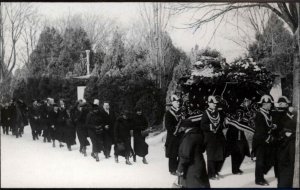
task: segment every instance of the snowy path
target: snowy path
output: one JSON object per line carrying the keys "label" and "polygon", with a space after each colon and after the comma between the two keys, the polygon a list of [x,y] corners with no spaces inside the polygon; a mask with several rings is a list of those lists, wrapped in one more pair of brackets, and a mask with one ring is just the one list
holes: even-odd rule
{"label": "snowy path", "polygon": [[[147,155],[148,165],[144,165],[140,157],[137,158],[137,162],[130,166],[125,164],[125,158],[119,157],[119,164],[115,163],[113,158],[105,159],[103,154],[100,154],[100,162],[96,162],[90,155],[91,151],[91,146],[88,147],[88,156],[85,157],[79,153],[79,144],[72,146],[73,151],[68,151],[66,147],[60,148],[59,147],[53,148],[51,143],[43,143],[41,139],[37,141],[32,140],[30,127],[26,125],[24,137],[17,139],[11,135],[8,136],[1,133],[1,187],[36,187],[34,188],[43,187],[101,187],[106,188],[111,187],[154,188],[170,188],[177,177],[169,175],[168,168],[168,163],[165,157],[162,140],[164,133],[158,135],[147,139],[149,146],[149,155]],[[221,174],[226,177],[218,181],[211,181],[211,187],[261,187],[254,184],[254,163],[248,159],[245,160],[241,168],[245,173],[239,176],[235,176],[231,174],[231,169],[230,158],[228,158],[225,163]],[[266,178],[270,183],[270,187],[276,187],[277,180],[275,179],[273,170],[268,173]]]}

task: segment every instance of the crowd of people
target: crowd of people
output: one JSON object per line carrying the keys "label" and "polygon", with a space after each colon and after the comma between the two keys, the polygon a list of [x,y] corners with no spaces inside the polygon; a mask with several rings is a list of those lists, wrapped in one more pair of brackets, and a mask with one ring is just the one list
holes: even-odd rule
{"label": "crowd of people", "polygon": [[[254,115],[249,115],[247,111],[252,101],[246,98],[240,106],[241,111],[237,120],[233,120],[227,117],[225,112],[219,105],[218,99],[214,96],[209,96],[207,100],[207,109],[200,115],[183,118],[180,113],[181,101],[177,95],[171,95],[171,108],[166,110],[163,123],[167,132],[165,147],[165,155],[168,159],[168,166],[170,174],[178,177],[178,185],[182,187],[210,188],[210,180],[221,180],[224,176],[220,175],[224,161],[231,155],[232,175],[242,175],[241,165],[246,155],[255,161],[255,183],[264,186],[270,185],[264,177],[273,166],[278,183],[278,187],[292,187],[294,168],[296,120],[296,114],[285,96],[279,97],[276,108],[271,96],[263,95],[258,103],[260,107]],[[64,142],[70,152],[72,145],[76,144],[76,133],[80,144],[80,153],[87,157],[87,146],[92,145],[92,157],[99,163],[99,153],[103,152],[106,159],[111,158],[111,149],[114,144],[114,162],[119,163],[119,156],[125,157],[127,166],[133,164],[128,160],[132,157],[136,163],[136,156],[142,157],[142,163],[147,164],[146,156],[148,152],[148,145],[145,140],[151,129],[140,107],[136,108],[136,114],[130,115],[128,111],[123,110],[117,119],[110,109],[110,104],[105,100],[101,106],[98,99],[94,99],[93,103],[89,104],[81,99],[73,106],[67,106],[62,98],[55,103],[53,99],[49,98],[43,101],[33,100],[32,105],[28,106],[21,100],[13,100],[9,103],[5,103],[1,108],[1,124],[3,128],[3,134],[9,135],[10,131],[19,139],[24,132],[24,127],[30,123],[33,141],[43,138],[43,143],[51,143],[54,148],[57,140],[60,147],[64,147]],[[245,132],[252,133],[253,138],[251,151]],[[134,140],[133,148],[131,144],[131,136]],[[248,126],[253,121],[254,128]],[[204,152],[206,152],[207,160],[204,159]]]}
{"label": "crowd of people", "polygon": [[[245,156],[251,157],[255,162],[255,184],[265,186],[269,185],[264,176],[273,166],[278,183],[278,187],[293,187],[293,181],[295,150],[296,114],[290,105],[290,101],[284,96],[280,97],[275,107],[274,102],[271,96],[267,95],[262,96],[258,103],[260,107],[256,112],[254,116],[245,111],[250,108],[251,100],[245,98],[240,107],[239,119],[235,120],[227,117],[225,111],[219,106],[219,102],[215,96],[209,96],[207,102],[208,106],[206,110],[200,115],[187,118],[182,118],[180,111],[180,100],[178,96],[172,95],[171,99],[172,105],[165,115],[164,121],[167,132],[165,147],[169,165],[169,172],[173,175],[178,176],[178,182],[176,186],[192,188],[209,188],[210,184],[209,180],[220,180],[225,176],[219,175],[226,157],[231,156],[232,175],[242,175],[243,171],[240,168]],[[253,138],[251,151],[244,131],[251,133]],[[249,127],[249,122],[253,122],[254,127]],[[207,156],[206,162],[203,155],[205,151]]]}
{"label": "crowd of people", "polygon": [[[79,152],[87,157],[87,146],[92,145],[92,151],[91,156],[99,163],[99,153],[103,152],[106,159],[111,158],[111,149],[114,144],[114,154],[115,162],[119,163],[119,156],[125,157],[127,166],[132,164],[129,159],[131,156],[136,163],[136,156],[142,157],[142,163],[147,164],[146,156],[148,153],[148,145],[144,140],[151,130],[141,108],[137,107],[134,115],[125,110],[122,111],[119,117],[116,117],[114,113],[110,109],[110,105],[108,101],[104,101],[101,107],[99,99],[95,99],[91,105],[83,100],[78,100],[74,106],[67,105],[63,99],[58,100],[56,104],[51,97],[41,101],[33,100],[31,105],[27,106],[23,101],[19,99],[8,102],[1,106],[1,123],[3,130],[3,134],[9,135],[10,131],[16,138],[20,138],[24,132],[24,127],[30,124],[33,140],[36,141],[42,138],[44,143],[52,143],[52,147],[56,147],[56,141],[61,149],[66,144],[69,151],[72,151],[72,145],[76,145],[76,133],[80,146]],[[133,137],[133,148],[131,144],[131,137]]]}

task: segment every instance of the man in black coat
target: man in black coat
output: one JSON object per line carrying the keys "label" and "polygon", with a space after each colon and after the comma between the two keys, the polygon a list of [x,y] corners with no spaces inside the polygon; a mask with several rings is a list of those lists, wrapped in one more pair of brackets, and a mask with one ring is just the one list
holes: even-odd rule
{"label": "man in black coat", "polygon": [[215,180],[221,178],[220,174],[218,173],[220,172],[226,157],[225,147],[226,141],[224,134],[223,135],[224,123],[223,125],[224,117],[218,112],[217,105],[218,101],[216,100],[215,96],[209,96],[208,98],[208,102],[209,108],[208,108],[204,111],[203,116],[201,122],[201,128],[204,132],[204,140],[206,148],[207,157],[207,161],[208,175],[210,179]]}
{"label": "man in black coat", "polygon": [[53,111],[53,106],[51,104],[51,100],[49,97],[46,101],[46,102],[43,106],[42,104],[41,115],[41,120],[43,127],[43,132],[44,142],[49,141],[47,142],[51,142],[51,137],[50,132],[51,122],[50,115]]}
{"label": "man in black coat", "polygon": [[1,122],[3,129],[3,133],[8,135],[9,133],[9,127],[11,124],[11,111],[9,105],[9,103],[5,103],[4,107],[2,107],[1,112]]}
{"label": "man in black coat", "polygon": [[73,118],[75,125],[78,138],[80,144],[80,148],[79,151],[85,156],[87,156],[86,150],[86,146],[89,146],[90,144],[87,138],[88,136],[88,130],[85,124],[86,119],[88,112],[87,104],[85,102],[84,104],[82,100],[80,101],[78,101],[73,111]]}
{"label": "man in black coat", "polygon": [[[51,106],[53,106],[53,111],[52,109],[49,113],[49,126],[50,126],[48,130],[49,134],[50,137],[53,143],[52,146],[55,147],[55,140],[59,140],[60,137],[58,133],[59,133],[58,128],[58,124],[60,113],[59,106],[55,103]],[[61,141],[60,143],[60,147],[62,147]]]}
{"label": "man in black coat", "polygon": [[181,135],[175,133],[177,126],[179,123],[179,108],[180,104],[179,99],[176,95],[172,95],[171,98],[172,105],[170,109],[166,111],[164,118],[164,121],[165,127],[167,131],[167,135],[165,145],[166,157],[169,158],[168,167],[169,165],[169,171],[172,175],[176,175],[176,171],[178,164],[178,150],[179,148]]}
{"label": "man in black coat", "polygon": [[103,144],[103,134],[104,126],[101,124],[103,123],[100,116],[99,100],[95,99],[94,102],[92,109],[88,114],[86,120],[86,125],[88,129],[88,134],[92,142],[92,151],[91,155],[98,163],[99,161],[99,156],[98,154],[104,149]]}
{"label": "man in black coat", "polygon": [[121,115],[122,116],[118,118],[115,123],[114,130],[115,148],[114,146],[115,154],[115,162],[118,163],[118,156],[120,155],[125,157],[126,161],[125,163],[128,165],[132,165],[132,164],[129,160],[130,154],[132,149],[131,144],[131,137],[130,130],[132,130],[132,122],[131,124],[128,117],[129,113],[129,112],[125,110],[126,111],[122,111]]}
{"label": "man in black coat", "polygon": [[103,123],[102,125],[104,126],[103,136],[104,144],[104,154],[106,158],[108,158],[110,157],[111,147],[114,141],[113,137],[114,135],[114,114],[111,112],[109,102],[105,101],[103,104],[103,108],[100,113],[101,115],[101,119]]}
{"label": "man in black coat", "polygon": [[31,128],[33,140],[39,140],[38,135],[40,128],[40,124],[41,114],[39,106],[37,100],[33,100],[32,106],[30,107],[29,112],[29,120]]}
{"label": "man in black coat", "polygon": [[134,152],[133,159],[135,163],[136,161],[136,155],[141,157],[144,159],[142,160],[144,164],[148,164],[147,159],[146,161],[146,156],[148,153],[148,145],[145,141],[145,137],[149,134],[148,133],[146,129],[148,128],[148,123],[146,117],[142,114],[142,110],[139,106],[137,109],[136,107],[136,113],[133,118],[133,129],[134,147]]}
{"label": "man in black coat", "polygon": [[[236,122],[233,122],[233,125],[228,125],[228,129],[226,134],[227,150],[230,155],[231,155],[232,171],[233,174],[242,174],[243,172],[240,168],[245,156],[251,157],[250,156],[250,151],[248,143],[243,129],[235,127],[238,125],[242,126],[249,127],[250,120],[249,115],[250,109],[249,107],[252,101],[246,98],[245,98],[242,104],[238,110],[237,109],[238,114],[238,118],[236,118]],[[254,128],[253,131],[254,133]]]}
{"label": "man in black coat", "polygon": [[206,164],[203,155],[205,151],[204,136],[199,126],[194,125],[190,122],[181,123],[180,127],[183,128],[185,134],[182,137],[179,149],[179,162],[178,167],[176,172],[178,176],[182,179],[180,185],[184,188],[210,188],[209,178],[206,169]]}
{"label": "man in black coat", "polygon": [[255,183],[259,185],[266,186],[270,184],[265,180],[264,176],[271,168],[274,164],[276,154],[274,150],[274,133],[278,127],[273,124],[273,120],[271,116],[270,112],[273,102],[272,98],[268,95],[263,95],[258,103],[261,104],[261,108],[257,113],[254,120],[255,126],[255,132],[253,138],[252,144],[252,148],[256,158],[255,175]]}
{"label": "man in black coat", "polygon": [[293,182],[295,151],[295,144],[296,122],[297,114],[293,112],[293,108],[289,107],[290,101],[284,96],[278,98],[278,110],[276,114],[277,115],[273,115],[276,123],[279,129],[279,140],[277,150],[278,172],[277,170],[278,180],[278,188],[290,188],[293,186]]}

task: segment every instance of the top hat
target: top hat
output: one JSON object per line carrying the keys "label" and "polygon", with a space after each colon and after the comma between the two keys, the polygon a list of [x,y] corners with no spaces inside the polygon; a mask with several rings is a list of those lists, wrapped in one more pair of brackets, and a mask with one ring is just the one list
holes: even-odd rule
{"label": "top hat", "polygon": [[258,103],[260,104],[265,103],[274,103],[274,102],[271,96],[267,95],[263,95]]}

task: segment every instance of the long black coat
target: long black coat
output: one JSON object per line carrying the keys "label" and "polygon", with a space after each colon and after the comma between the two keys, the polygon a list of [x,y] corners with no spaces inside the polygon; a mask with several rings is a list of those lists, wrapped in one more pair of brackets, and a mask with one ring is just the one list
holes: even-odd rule
{"label": "long black coat", "polygon": [[147,129],[148,125],[147,119],[143,115],[139,115],[135,114],[135,115],[133,118],[133,128],[134,146],[134,151],[136,155],[143,157],[147,155],[148,153],[148,145],[145,141],[145,136],[142,136],[141,131]]}
{"label": "long black coat", "polygon": [[[92,141],[93,146],[94,148],[92,149],[96,152],[100,152],[103,151],[104,147],[103,139],[103,123],[100,116],[99,110],[96,112],[93,110],[87,114],[86,123],[86,125],[88,129],[88,133]],[[101,128],[102,132],[97,132],[97,129],[95,129],[99,126],[102,126]]]}
{"label": "long black coat", "polygon": [[41,107],[41,121],[42,129],[46,129],[50,126],[52,121],[51,122],[50,114],[51,114],[53,110],[53,106],[51,105],[43,104]]}
{"label": "long black coat", "polygon": [[[51,137],[52,140],[58,140],[57,129],[58,123],[59,111],[55,112],[56,111],[52,110],[47,114],[49,114],[47,120],[47,125],[49,125],[49,133]],[[53,126],[55,127],[52,127]]]}
{"label": "long black coat", "polygon": [[66,138],[65,140],[66,134],[65,134],[66,132],[66,121],[68,116],[67,113],[66,109],[59,109],[58,114],[57,122],[56,127],[56,139],[62,142],[66,142]]}
{"label": "long black coat", "polygon": [[114,142],[114,127],[115,117],[114,115],[110,110],[109,114],[103,109],[101,109],[100,113],[103,126],[108,125],[108,129],[104,129],[103,137],[104,139],[104,143],[109,146],[111,146]]}
{"label": "long black coat", "polygon": [[[116,120],[114,128],[115,149],[115,154],[117,155],[126,156],[124,157],[129,156],[132,148],[131,145],[131,139],[130,130],[132,130],[132,124],[129,119],[125,119],[121,117]],[[124,143],[125,149],[124,151],[119,151],[116,145],[118,143]]]}
{"label": "long black coat", "polygon": [[[292,114],[286,112],[282,112],[284,113],[280,116],[278,124],[281,125],[281,129],[280,133],[281,139],[278,148],[277,152],[278,164],[278,187],[285,188],[291,188],[293,184],[294,163],[295,159],[295,142],[296,122],[297,116],[295,113],[292,117]],[[287,132],[291,132],[293,134],[289,137],[288,137],[284,134]],[[290,117],[287,115],[290,114]]]}
{"label": "long black coat", "polygon": [[31,106],[29,109],[29,121],[32,128],[32,129],[36,130],[40,128],[40,125],[41,121],[40,123],[41,117],[41,111],[39,106]]}
{"label": "long black coat", "polygon": [[85,123],[86,122],[86,118],[88,113],[88,110],[84,108],[80,111],[77,109],[76,108],[73,112],[73,118],[75,125],[78,138],[79,141],[81,146],[86,146],[90,145],[89,141],[87,140],[88,134],[88,129]]}
{"label": "long black coat", "polygon": [[[204,137],[205,135],[204,141],[206,148],[207,156],[208,160],[215,161],[221,161],[225,160],[226,154],[226,140],[222,130],[223,130],[224,126],[223,125],[223,117],[220,113],[220,119],[219,126],[215,134],[210,129],[211,122],[205,110],[201,122],[201,128],[204,132]],[[208,110],[211,114],[217,114],[217,111],[214,113]]]}
{"label": "long black coat", "polygon": [[63,128],[64,134],[64,136],[63,137],[67,145],[72,145],[76,144],[76,134],[75,125],[70,114],[67,113],[67,115],[65,119],[65,124]]}
{"label": "long black coat", "polygon": [[210,185],[206,169],[206,164],[203,155],[205,148],[204,141],[204,137],[200,129],[194,128],[183,135],[181,143],[179,149],[179,160],[178,169],[177,169],[180,173],[183,172],[183,176],[182,185],[187,188],[209,188]]}
{"label": "long black coat", "polygon": [[175,130],[176,130],[176,126],[178,123],[179,122],[175,116],[168,110],[165,114],[164,120],[165,124],[165,127],[167,131],[167,135],[165,144],[166,156],[168,158],[174,158],[178,157],[178,150],[179,148],[181,135],[179,133],[176,137],[174,134]]}
{"label": "long black coat", "polygon": [[9,106],[4,106],[6,107],[2,107],[1,110],[1,124],[4,126],[10,126],[11,124],[11,118],[12,120],[11,116],[12,118],[11,114],[11,110]]}

